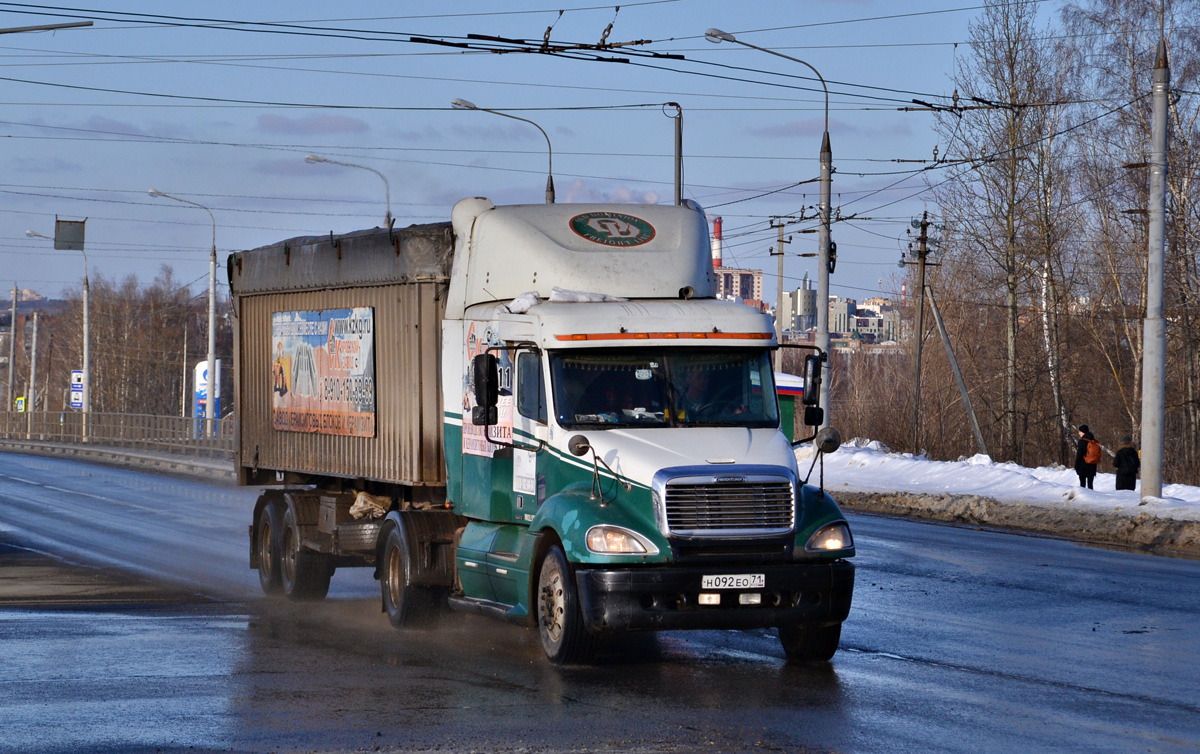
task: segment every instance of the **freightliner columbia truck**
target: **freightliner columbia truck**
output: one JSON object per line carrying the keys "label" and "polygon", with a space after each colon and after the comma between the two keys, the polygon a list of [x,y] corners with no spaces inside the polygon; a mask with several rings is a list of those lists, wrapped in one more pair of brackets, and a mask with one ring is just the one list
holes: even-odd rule
{"label": "freightliner columbia truck", "polygon": [[[380,583],[383,609],[394,626],[432,625],[443,609],[474,611],[537,629],[546,654],[555,663],[587,662],[602,636],[641,630],[777,628],[786,655],[797,662],[831,659],[852,600],[854,544],[844,515],[823,489],[805,483],[781,419],[771,363],[777,340],[769,317],[746,305],[716,299],[706,220],[699,206],[553,204],[498,207],[477,197],[456,204],[450,222],[295,239],[231,255],[227,266],[235,313],[236,465],[240,484],[264,486],[250,525],[250,562],[266,592],[298,600],[324,598],[336,568],[372,567]],[[811,396],[822,353],[805,358]],[[818,452],[836,449],[835,432],[816,435]],[[807,425],[821,424],[820,407],[806,407]]]}

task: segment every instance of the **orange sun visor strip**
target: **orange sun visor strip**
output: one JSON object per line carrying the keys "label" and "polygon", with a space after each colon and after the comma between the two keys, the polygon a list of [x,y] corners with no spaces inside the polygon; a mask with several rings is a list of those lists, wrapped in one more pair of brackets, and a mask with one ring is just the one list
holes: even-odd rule
{"label": "orange sun visor strip", "polygon": [[752,332],[748,333],[718,332],[619,332],[617,333],[594,333],[560,334],[555,336],[558,341],[597,341],[626,340],[705,339],[768,340],[774,337],[773,333]]}

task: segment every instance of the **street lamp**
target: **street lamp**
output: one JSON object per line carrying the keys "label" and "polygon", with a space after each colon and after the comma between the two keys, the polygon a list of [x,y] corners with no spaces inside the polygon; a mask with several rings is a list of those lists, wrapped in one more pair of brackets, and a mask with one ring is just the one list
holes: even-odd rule
{"label": "street lamp", "polygon": [[457,98],[451,101],[452,108],[464,110],[478,110],[527,123],[538,129],[547,141],[549,162],[548,167],[548,175],[545,195],[547,204],[555,204],[555,194],[552,173],[552,148],[550,140],[544,129],[533,121],[496,110],[480,107],[469,101]]}
{"label": "street lamp", "polygon": [[[90,412],[91,399],[90,382],[90,355],[89,302],[89,277],[86,253],[81,246],[85,269],[82,298],[83,318],[83,364],[82,371],[83,407],[82,438],[85,443],[88,439],[88,416]],[[25,231],[27,237],[44,239],[54,241],[55,239],[32,230]]]}
{"label": "street lamp", "polygon": [[[830,235],[831,178],[832,168],[832,156],[828,129],[829,123],[829,97],[827,85],[819,72],[810,64],[800,59],[736,39],[733,35],[715,28],[709,28],[704,37],[712,43],[730,42],[754,49],[801,64],[812,70],[822,84],[825,97],[824,130],[820,155],[819,252],[817,330],[817,345],[829,358],[830,350],[829,321],[829,275],[832,271],[832,261]],[[826,410],[822,427],[829,425],[829,375],[827,370],[821,382],[820,401]],[[824,368],[829,369],[828,361]]]}
{"label": "street lamp", "polygon": [[216,278],[216,249],[215,240],[216,228],[215,219],[210,209],[200,203],[170,195],[151,188],[148,193],[152,197],[169,199],[203,209],[208,213],[212,224],[212,243],[210,257],[209,291],[208,300],[209,309],[207,367],[208,375],[207,394],[205,410],[205,433],[209,438],[216,437],[214,419],[215,404],[214,397],[219,390],[219,386],[215,385],[217,377],[215,354],[215,334],[216,312],[215,298]]}
{"label": "street lamp", "polygon": [[386,177],[379,171],[373,168],[367,166],[330,159],[316,154],[307,154],[304,159],[308,164],[318,164],[323,163],[343,166],[367,170],[374,173],[384,182],[385,188],[387,208],[385,216],[385,225],[390,230],[394,224],[390,210],[390,185]]}

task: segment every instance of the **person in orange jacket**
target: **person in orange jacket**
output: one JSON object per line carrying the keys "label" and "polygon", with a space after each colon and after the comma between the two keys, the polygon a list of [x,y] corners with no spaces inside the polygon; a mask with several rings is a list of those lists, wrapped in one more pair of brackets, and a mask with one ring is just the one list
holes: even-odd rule
{"label": "person in orange jacket", "polygon": [[1096,440],[1085,423],[1078,427],[1078,439],[1076,459],[1074,467],[1079,477],[1081,487],[1093,489],[1094,479],[1097,472],[1097,463],[1086,463],[1085,458],[1089,443]]}

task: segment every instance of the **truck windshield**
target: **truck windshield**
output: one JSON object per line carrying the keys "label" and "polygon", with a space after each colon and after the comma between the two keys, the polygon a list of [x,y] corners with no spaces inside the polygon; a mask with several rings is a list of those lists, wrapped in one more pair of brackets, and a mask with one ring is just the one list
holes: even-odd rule
{"label": "truck windshield", "polygon": [[550,352],[555,413],[558,423],[565,428],[622,426],[652,427],[675,426],[738,426],[755,428],[779,426],[778,410],[769,353],[766,349],[718,348],[626,348]]}

